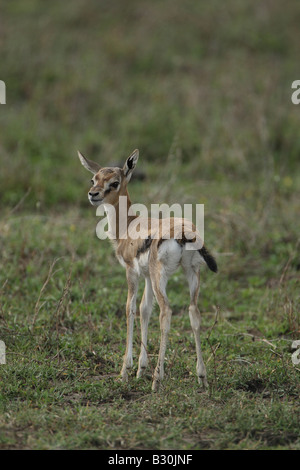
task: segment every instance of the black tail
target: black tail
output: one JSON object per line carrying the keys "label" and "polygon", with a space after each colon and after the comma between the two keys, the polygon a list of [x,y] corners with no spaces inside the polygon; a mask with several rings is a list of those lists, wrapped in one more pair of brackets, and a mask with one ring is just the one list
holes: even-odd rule
{"label": "black tail", "polygon": [[214,258],[209,252],[204,245],[200,250],[198,250],[200,254],[203,258],[207,265],[210,270],[216,273],[218,270],[217,264]]}

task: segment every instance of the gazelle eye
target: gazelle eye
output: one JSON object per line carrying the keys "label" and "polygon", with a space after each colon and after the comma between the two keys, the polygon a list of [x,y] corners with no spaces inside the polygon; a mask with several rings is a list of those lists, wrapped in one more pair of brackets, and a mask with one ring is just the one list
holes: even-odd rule
{"label": "gazelle eye", "polygon": [[91,182],[94,186],[94,181],[92,180],[91,181]]}
{"label": "gazelle eye", "polygon": [[115,188],[117,188],[119,184],[119,182],[117,181],[115,182],[110,184],[110,187]]}

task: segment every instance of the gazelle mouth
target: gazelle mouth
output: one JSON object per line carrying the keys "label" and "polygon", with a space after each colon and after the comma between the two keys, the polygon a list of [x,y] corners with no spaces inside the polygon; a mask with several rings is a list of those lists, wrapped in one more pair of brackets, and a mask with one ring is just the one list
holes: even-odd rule
{"label": "gazelle mouth", "polygon": [[91,197],[89,197],[89,200],[92,205],[100,205],[102,203],[103,199],[99,199]]}

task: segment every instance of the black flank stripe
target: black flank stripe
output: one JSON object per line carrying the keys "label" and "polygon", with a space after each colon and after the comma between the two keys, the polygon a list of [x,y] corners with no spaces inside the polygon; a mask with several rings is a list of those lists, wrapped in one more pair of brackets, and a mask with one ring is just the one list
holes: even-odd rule
{"label": "black flank stripe", "polygon": [[152,239],[150,235],[145,239],[143,244],[138,249],[136,255],[136,256],[138,259],[140,255],[144,253],[150,248],[152,241]]}

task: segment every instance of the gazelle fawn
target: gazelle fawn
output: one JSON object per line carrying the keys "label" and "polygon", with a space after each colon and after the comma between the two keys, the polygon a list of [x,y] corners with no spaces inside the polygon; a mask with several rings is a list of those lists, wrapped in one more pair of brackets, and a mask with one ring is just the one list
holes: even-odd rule
{"label": "gazelle fawn", "polygon": [[[122,380],[127,381],[129,369],[133,366],[132,352],[134,317],[135,319],[138,282],[141,275],[145,280],[145,287],[140,306],[141,340],[141,348],[138,366],[137,377],[141,377],[148,364],[147,344],[148,324],[155,298],[160,308],[160,321],[161,339],[157,364],[153,376],[152,390],[157,390],[164,375],[164,362],[167,343],[167,338],[170,327],[172,312],[166,292],[167,283],[169,278],[181,264],[188,282],[190,294],[189,315],[192,329],[195,337],[197,360],[196,369],[199,383],[207,388],[206,370],[201,351],[200,332],[201,317],[197,304],[200,283],[199,278],[201,264],[206,264],[212,271],[217,272],[217,265],[213,257],[204,246],[199,233],[190,221],[180,218],[169,218],[166,230],[163,218],[142,218],[131,214],[130,209],[132,205],[128,192],[127,187],[138,160],[139,153],[136,149],[127,159],[123,168],[113,167],[102,167],[97,163],[87,159],[78,151],[78,156],[83,166],[93,174],[92,185],[88,193],[88,199],[93,206],[104,205],[108,221],[109,237],[113,243],[118,260],[125,267],[128,286],[128,294],[126,307],[127,327],[127,341],[121,374]],[[130,228],[139,226],[138,237],[132,235]],[[127,211],[120,205],[121,197],[125,198]]]}

